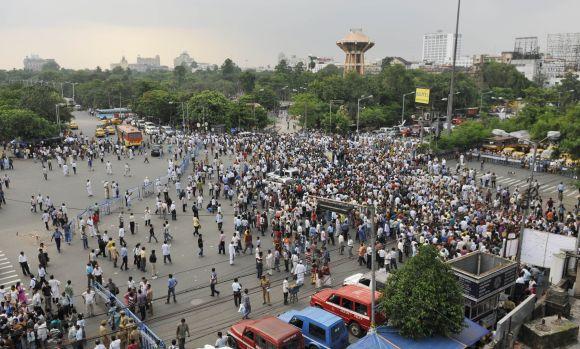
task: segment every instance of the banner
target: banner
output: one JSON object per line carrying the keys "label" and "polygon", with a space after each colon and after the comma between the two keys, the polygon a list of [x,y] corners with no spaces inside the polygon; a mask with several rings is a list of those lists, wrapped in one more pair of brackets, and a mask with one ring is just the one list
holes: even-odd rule
{"label": "banner", "polygon": [[418,103],[425,104],[429,104],[430,90],[431,89],[425,88],[416,88],[415,98],[415,102]]}

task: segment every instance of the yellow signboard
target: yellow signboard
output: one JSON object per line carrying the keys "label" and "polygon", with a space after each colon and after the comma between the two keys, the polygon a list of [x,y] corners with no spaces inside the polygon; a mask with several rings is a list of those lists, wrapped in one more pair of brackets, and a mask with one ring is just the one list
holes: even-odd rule
{"label": "yellow signboard", "polygon": [[429,104],[430,90],[431,89],[425,88],[416,88],[415,98],[415,102],[418,103],[425,104]]}

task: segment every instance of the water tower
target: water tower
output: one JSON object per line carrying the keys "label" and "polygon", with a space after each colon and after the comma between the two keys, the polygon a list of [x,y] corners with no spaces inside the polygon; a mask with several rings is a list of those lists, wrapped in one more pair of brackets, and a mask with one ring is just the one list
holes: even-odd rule
{"label": "water tower", "polygon": [[364,74],[364,68],[365,62],[364,57],[364,53],[374,46],[374,42],[371,41],[368,36],[362,33],[362,29],[358,28],[350,29],[350,33],[346,35],[343,39],[337,41],[337,44],[346,54],[344,66],[344,74],[345,74],[351,71],[355,71],[360,74]]}

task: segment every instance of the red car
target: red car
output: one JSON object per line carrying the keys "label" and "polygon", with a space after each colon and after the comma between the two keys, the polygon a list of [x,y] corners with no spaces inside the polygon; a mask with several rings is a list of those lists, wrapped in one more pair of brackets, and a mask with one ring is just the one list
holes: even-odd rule
{"label": "red car", "polygon": [[[371,290],[365,287],[354,285],[347,285],[335,290],[331,289],[326,289],[314,294],[311,298],[310,305],[319,307],[342,318],[353,336],[360,337],[370,328],[371,294]],[[382,314],[375,312],[375,320],[377,325],[383,324],[386,320]],[[375,301],[381,296],[380,292],[375,291]]]}
{"label": "red car", "polygon": [[256,349],[260,348],[277,349],[304,349],[304,340],[300,329],[281,320],[273,316],[268,316],[254,320],[242,320],[231,327],[228,332],[229,341],[231,346],[238,349]]}

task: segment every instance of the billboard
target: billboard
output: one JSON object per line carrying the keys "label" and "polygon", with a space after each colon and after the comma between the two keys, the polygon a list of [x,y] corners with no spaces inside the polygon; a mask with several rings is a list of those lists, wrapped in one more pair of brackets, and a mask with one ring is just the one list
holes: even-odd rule
{"label": "billboard", "polygon": [[429,104],[430,90],[431,89],[425,88],[416,88],[415,99],[415,103],[428,104]]}

